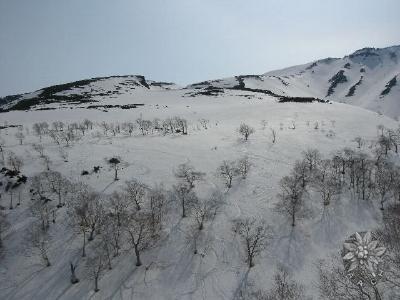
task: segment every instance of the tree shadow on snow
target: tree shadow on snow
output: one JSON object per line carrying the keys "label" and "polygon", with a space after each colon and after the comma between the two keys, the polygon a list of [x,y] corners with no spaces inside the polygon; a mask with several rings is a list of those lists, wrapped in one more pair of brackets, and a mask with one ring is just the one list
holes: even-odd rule
{"label": "tree shadow on snow", "polygon": [[309,239],[301,229],[301,228],[289,226],[282,226],[282,231],[277,233],[277,239],[275,242],[273,251],[275,256],[281,263],[292,269],[298,269],[303,266],[306,255],[309,251],[310,247],[310,243]]}

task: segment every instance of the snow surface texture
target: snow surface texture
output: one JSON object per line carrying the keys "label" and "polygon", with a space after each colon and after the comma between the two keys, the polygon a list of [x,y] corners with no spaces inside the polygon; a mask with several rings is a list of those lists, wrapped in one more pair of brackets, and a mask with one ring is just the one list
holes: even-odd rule
{"label": "snow surface texture", "polygon": [[[92,132],[66,150],[70,155],[67,163],[59,157],[58,147],[47,137],[42,138],[46,153],[53,160],[52,168],[62,173],[72,180],[86,182],[98,190],[108,194],[121,188],[126,179],[136,178],[150,185],[162,182],[167,189],[176,182],[172,172],[178,164],[188,162],[207,175],[204,181],[196,186],[197,193],[204,197],[216,188],[226,192],[225,204],[212,223],[205,224],[204,235],[197,255],[193,254],[193,245],[187,239],[187,232],[192,222],[190,218],[180,219],[178,212],[171,214],[165,225],[165,239],[160,246],[143,253],[143,267],[136,267],[133,252],[125,252],[113,261],[113,270],[107,271],[100,281],[100,291],[94,294],[92,281],[84,278],[84,259],[80,257],[82,237],[66,226],[65,207],[58,212],[59,219],[52,229],[55,235],[50,252],[52,267],[45,268],[29,255],[29,246],[24,237],[32,221],[28,208],[29,196],[26,190],[22,206],[7,213],[12,226],[5,234],[6,253],[0,264],[0,299],[235,299],[243,282],[254,282],[257,286],[268,289],[277,262],[282,262],[295,271],[296,279],[307,285],[308,291],[313,295],[313,283],[316,279],[314,262],[319,258],[325,258],[340,249],[343,239],[356,231],[372,230],[380,216],[379,210],[372,210],[361,203],[344,201],[334,211],[328,227],[321,226],[320,203],[317,199],[314,204],[315,217],[298,225],[294,230],[286,220],[271,211],[277,200],[278,180],[290,172],[295,160],[300,158],[302,152],[312,145],[326,155],[345,146],[356,147],[353,139],[359,135],[369,140],[376,136],[376,126],[381,123],[388,127],[397,127],[396,121],[370,111],[340,103],[278,103],[274,97],[233,90],[217,97],[202,96],[184,97],[187,90],[152,91],[137,89],[134,94],[122,95],[115,99],[107,99],[107,103],[141,103],[145,105],[129,110],[110,108],[107,112],[97,109],[90,110],[82,108],[45,111],[11,112],[1,114],[2,122],[30,127],[36,121],[82,121],[85,117],[95,121],[121,122],[140,118],[164,118],[177,115],[186,118],[190,123],[188,135],[160,136],[133,136],[101,137]],[[255,267],[248,272],[242,245],[232,231],[232,220],[248,216],[261,217],[273,226],[276,237],[262,257],[256,259]],[[9,128],[0,135],[6,140],[6,151],[12,151],[24,157],[23,173],[29,176],[45,169],[37,155],[32,151],[32,143],[38,143],[38,137],[28,135],[22,146],[18,145],[13,129]],[[223,159],[236,159],[246,154],[254,165],[247,179],[235,181],[232,188],[228,191],[214,173]],[[104,157],[120,155],[129,165],[119,172],[120,181],[113,182],[113,173],[105,166]],[[235,129],[244,121],[257,129],[246,143],[239,139]],[[81,281],[73,286],[69,281],[69,262],[79,260],[77,274]],[[81,171],[99,165],[103,167],[100,175],[80,176]],[[201,129],[198,121],[201,117],[210,120],[208,130]],[[273,145],[269,128],[277,130],[277,142]],[[262,130],[261,120],[267,121],[268,125]],[[7,207],[8,199],[4,196],[2,205]],[[320,127],[317,131],[313,125],[318,120]],[[296,130],[288,128],[296,121]]]}

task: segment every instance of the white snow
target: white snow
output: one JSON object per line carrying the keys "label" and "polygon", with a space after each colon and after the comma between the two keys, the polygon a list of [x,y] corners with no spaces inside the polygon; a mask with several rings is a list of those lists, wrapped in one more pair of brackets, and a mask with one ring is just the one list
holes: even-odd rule
{"label": "white snow", "polygon": [[[235,299],[242,284],[252,282],[259,288],[268,289],[277,262],[285,263],[294,270],[296,279],[305,284],[311,294],[315,292],[312,284],[316,279],[314,262],[337,252],[344,239],[354,232],[373,228],[381,213],[362,203],[351,201],[344,195],[341,205],[333,206],[328,222],[321,222],[321,207],[315,196],[310,199],[315,214],[312,219],[302,222],[294,229],[271,210],[277,198],[279,179],[289,173],[296,159],[300,158],[302,151],[310,147],[318,148],[325,156],[345,146],[355,147],[353,140],[357,135],[372,140],[376,135],[376,125],[383,124],[388,127],[397,127],[397,123],[392,119],[358,107],[340,103],[325,104],[319,103],[277,103],[276,99],[262,94],[230,90],[217,97],[183,97],[188,90],[149,90],[141,88],[112,98],[98,96],[99,104],[117,104],[142,103],[146,105],[131,110],[109,109],[107,113],[97,109],[73,108],[67,106],[57,110],[4,113],[0,115],[1,123],[16,124],[30,128],[33,123],[41,121],[54,121],[75,122],[86,118],[96,121],[118,122],[133,121],[141,116],[145,119],[164,118],[177,115],[186,118],[190,123],[188,136],[168,135],[98,137],[93,130],[71,147],[65,149],[69,154],[69,161],[64,163],[58,153],[58,148],[48,137],[44,137],[45,153],[51,157],[52,167],[72,180],[80,180],[107,194],[120,188],[127,179],[136,178],[150,185],[162,182],[167,190],[174,184],[173,170],[180,163],[189,162],[199,170],[207,173],[206,179],[195,188],[199,195],[206,196],[215,188],[226,191],[225,204],[213,222],[207,223],[196,256],[186,237],[191,218],[181,220],[178,211],[172,211],[165,223],[164,237],[159,246],[143,253],[143,266],[135,268],[133,252],[125,251],[113,261],[113,270],[107,271],[100,281],[98,294],[93,293],[93,283],[83,275],[84,259],[80,257],[81,236],[73,234],[67,223],[64,206],[58,213],[58,221],[51,229],[54,236],[50,253],[51,267],[45,268],[39,264],[37,259],[28,255],[30,246],[25,242],[25,234],[32,221],[29,215],[29,196],[25,190],[23,205],[6,213],[12,225],[5,236],[6,254],[0,261],[0,299]],[[257,216],[273,226],[276,237],[261,258],[256,259],[256,265],[248,273],[242,246],[231,231],[232,220],[244,216]],[[5,150],[14,152],[24,157],[23,173],[30,176],[44,169],[39,157],[32,149],[32,143],[38,143],[38,138],[29,134],[21,147],[14,136],[15,129],[1,130],[1,136],[6,142]],[[215,177],[215,170],[222,160],[239,158],[246,153],[254,165],[247,180],[236,180],[230,190],[225,189],[221,180]],[[118,155],[129,165],[120,172],[120,181],[114,183],[112,171],[107,168],[103,158]],[[239,139],[235,129],[244,121],[257,129],[247,143]],[[291,84],[292,92],[301,94],[309,73],[283,79]],[[280,83],[278,79],[265,74],[263,82],[251,81],[252,87],[272,87],[278,91]],[[79,260],[77,275],[82,281],[72,286],[69,281],[69,262]],[[81,170],[102,166],[100,174],[80,177]],[[210,119],[209,129],[200,129],[199,118]],[[277,130],[277,142],[272,145],[270,128]],[[5,193],[0,203],[7,208],[8,198]],[[262,119],[269,122],[265,129],[260,128]],[[296,130],[288,129],[293,119],[296,123]],[[320,122],[320,129],[316,131],[311,124]],[[320,66],[320,74],[326,71],[325,66]],[[329,131],[334,131],[334,137],[328,135]],[[242,95],[253,95],[250,100]]]}

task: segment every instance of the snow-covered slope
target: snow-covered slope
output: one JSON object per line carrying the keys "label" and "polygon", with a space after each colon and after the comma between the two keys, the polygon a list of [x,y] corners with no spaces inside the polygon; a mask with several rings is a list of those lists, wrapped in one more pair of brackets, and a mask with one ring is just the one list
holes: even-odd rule
{"label": "snow-covered slope", "polygon": [[[119,256],[112,259],[112,270],[105,270],[99,282],[100,292],[93,293],[93,281],[86,272],[87,258],[81,258],[82,235],[70,228],[65,206],[57,210],[57,222],[50,227],[52,237],[49,252],[51,267],[43,267],[26,238],[33,221],[29,208],[30,204],[29,188],[22,191],[22,204],[12,210],[6,210],[11,227],[5,233],[5,254],[0,260],[0,299],[7,299],[197,299],[238,299],[242,286],[252,284],[256,288],[269,289],[277,263],[289,265],[299,282],[306,285],[308,294],[315,295],[312,284],[316,281],[315,264],[319,258],[325,258],[339,250],[344,238],[356,231],[373,229],[380,217],[380,211],[362,203],[349,201],[345,196],[335,207],[328,228],[320,221],[321,208],[318,200],[311,201],[315,217],[300,223],[294,230],[284,218],[275,214],[273,208],[279,192],[278,181],[287,175],[303,151],[310,147],[318,148],[325,156],[346,146],[355,148],[354,138],[358,135],[370,140],[376,136],[376,127],[379,123],[394,129],[398,125],[393,120],[364,109],[339,103],[278,103],[274,97],[260,93],[253,94],[247,91],[229,90],[217,96],[193,95],[200,90],[150,90],[141,88],[136,90],[133,100],[130,95],[117,95],[115,99],[107,100],[122,103],[139,100],[144,105],[128,110],[115,107],[104,109],[89,109],[83,108],[34,111],[14,111],[1,114],[2,123],[24,125],[26,137],[22,145],[14,137],[18,129],[10,128],[1,131],[5,152],[11,151],[24,158],[23,173],[29,177],[46,168],[32,146],[40,141],[29,129],[33,123],[46,121],[81,122],[85,117],[98,124],[70,147],[59,147],[46,135],[41,142],[51,162],[51,169],[60,172],[75,182],[83,181],[105,195],[105,199],[114,191],[121,191],[126,180],[135,178],[151,186],[162,183],[167,191],[177,182],[172,173],[178,164],[187,162],[206,174],[204,181],[197,184],[196,191],[200,197],[208,197],[213,190],[221,190],[224,194],[224,203],[213,221],[207,221],[197,245],[198,253],[194,255],[190,232],[194,222],[192,216],[181,220],[177,204],[170,203],[167,219],[163,223],[162,239],[151,249],[142,252],[143,267],[136,267],[134,255],[126,240]],[[273,227],[275,238],[269,242],[268,251],[257,258],[255,266],[249,271],[246,265],[244,248],[232,230],[232,220],[249,216],[263,219]],[[99,124],[103,121],[115,124],[138,119],[161,119],[178,115],[189,121],[189,135],[161,135],[121,134],[105,136]],[[247,154],[253,166],[247,180],[235,180],[232,189],[226,189],[223,183],[215,174],[217,166],[224,160],[233,160]],[[113,171],[107,168],[104,158],[119,155],[127,164],[119,173],[120,181],[113,181]],[[239,140],[236,129],[242,121],[256,127],[256,132],[247,143]],[[77,272],[80,282],[72,286],[69,280],[69,262],[78,263]],[[90,170],[95,166],[101,166],[101,173],[81,177],[82,170]],[[277,142],[272,144],[270,128],[277,130]],[[0,203],[8,208],[9,195],[4,193]],[[199,119],[209,119],[207,130],[201,126]],[[95,241],[88,244],[88,255],[93,254]],[[60,148],[69,155],[60,156]],[[296,129],[290,129],[295,121]],[[319,123],[318,129],[313,125]]]}
{"label": "snow-covered slope", "polygon": [[[181,88],[173,84],[152,82],[141,76],[97,78],[46,88],[36,92],[2,99],[0,119],[0,165],[10,167],[9,158],[12,152],[23,160],[21,171],[27,178],[27,183],[16,190],[6,190],[8,178],[0,172],[0,208],[10,224],[2,234],[4,247],[0,254],[0,300],[49,299],[165,299],[170,300],[217,299],[240,299],[244,289],[267,290],[271,287],[277,264],[284,264],[294,275],[294,279],[305,287],[306,295],[319,299],[316,284],[318,277],[316,265],[320,259],[326,259],[340,250],[345,239],[355,232],[373,230],[382,220],[378,195],[372,195],[370,200],[360,200],[348,185],[326,208],[321,201],[319,192],[310,187],[304,196],[310,215],[292,228],[290,221],[275,210],[281,190],[278,182],[291,172],[296,161],[302,158],[302,152],[310,148],[318,149],[325,159],[347,146],[347,153],[374,155],[378,126],[382,125],[396,133],[399,123],[387,116],[400,109],[395,103],[395,96],[399,94],[398,85],[385,86],[398,72],[399,47],[377,50],[362,50],[342,59],[329,59],[256,76],[242,76],[205,82]],[[71,182],[87,184],[101,194],[103,206],[109,209],[112,192],[123,192],[126,181],[135,178],[151,188],[157,187],[163,190],[167,201],[159,237],[155,243],[141,252],[143,266],[135,267],[135,256],[128,233],[123,234],[119,255],[111,258],[112,269],[103,268],[99,281],[99,292],[93,292],[93,279],[90,274],[90,257],[94,255],[103,232],[95,232],[94,240],[87,243],[87,257],[81,257],[83,234],[71,222],[68,205],[54,208],[56,222],[49,224],[48,255],[52,265],[46,268],[29,240],[29,230],[39,222],[31,211],[32,197],[30,190],[33,176],[48,169],[59,172]],[[188,163],[205,174],[204,180],[196,183],[194,190],[200,199],[208,199],[213,192],[220,191],[223,197],[218,211],[205,221],[202,231],[196,231],[194,214],[181,218],[180,202],[173,195],[173,186],[178,182],[174,172],[181,163]],[[256,257],[254,268],[248,269],[244,244],[232,228],[236,219],[253,217],[271,226],[273,233],[266,250]],[[223,160],[235,160],[248,156],[251,166],[247,178],[236,177],[228,189],[216,171]],[[176,117],[187,119],[187,135],[176,132],[166,134],[156,125]],[[243,121],[256,129],[245,143],[236,130]],[[118,172],[119,180],[114,180],[114,172],[106,162],[110,157],[120,157],[124,165]],[[34,133],[33,123],[48,122],[52,131],[42,136]],[[146,119],[154,125],[148,134],[142,134],[136,123]],[[76,274],[80,280],[76,285],[70,282],[70,261],[77,265]],[[67,138],[66,131],[77,136],[68,143],[56,138],[58,134]],[[353,96],[346,96],[351,86],[358,82],[362,75],[363,79],[356,87]],[[393,163],[399,165],[399,154],[390,152]],[[65,123],[64,129],[57,133],[54,127],[60,121]],[[133,133],[123,130],[128,121],[134,128]],[[337,83],[328,97],[332,76]],[[91,120],[93,126],[81,127],[85,119]],[[355,137],[362,137],[363,143],[355,143]],[[348,82],[342,83],[341,69]],[[68,195],[66,201],[71,201],[76,195]],[[10,200],[14,199],[14,208],[10,209]],[[379,108],[384,114],[372,111]],[[277,139],[273,143],[273,131]]]}
{"label": "snow-covered slope", "polygon": [[15,110],[31,110],[51,108],[68,107],[74,107],[78,105],[82,105],[87,106],[105,99],[114,99],[121,95],[129,96],[134,94],[136,90],[166,90],[179,88],[173,83],[151,81],[140,75],[128,75],[126,76],[119,76],[103,77],[88,79],[47,87],[31,93],[9,96],[0,99],[0,111]]}
{"label": "snow-covered slope", "polygon": [[192,85],[190,87],[212,86],[224,88],[241,88],[267,90],[279,95],[303,97],[312,97],[346,103],[358,106],[384,114],[393,118],[398,118],[400,114],[400,45],[381,49],[369,48],[362,49],[342,58],[328,58],[306,64],[269,72],[261,75],[249,75],[210,81]]}

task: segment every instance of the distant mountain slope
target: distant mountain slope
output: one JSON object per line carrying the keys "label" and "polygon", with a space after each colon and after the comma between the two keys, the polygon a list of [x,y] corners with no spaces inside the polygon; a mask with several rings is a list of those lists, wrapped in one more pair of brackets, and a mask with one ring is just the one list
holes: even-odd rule
{"label": "distant mountain slope", "polygon": [[15,110],[27,110],[35,108],[43,108],[52,104],[65,105],[88,103],[94,103],[99,101],[99,99],[110,98],[115,98],[119,95],[127,95],[132,94],[134,90],[164,90],[178,88],[172,83],[151,81],[140,75],[127,75],[125,76],[119,76],[101,77],[83,80],[47,87],[37,91],[30,93],[8,96],[0,99],[0,111]]}
{"label": "distant mountain slope", "polygon": [[[304,102],[317,101],[336,101],[362,107],[395,118],[400,118],[400,45],[386,48],[364,48],[342,58],[328,58],[319,60],[306,64],[273,71],[260,75],[242,75],[224,79],[212,80],[192,84],[184,88],[189,96],[219,96],[227,90],[240,90],[252,93],[260,93],[275,97],[279,101],[283,102],[290,101]],[[181,89],[173,83],[157,82],[148,80],[143,76],[135,75],[94,78],[48,87],[32,93],[9,96],[0,99],[0,112],[9,110],[50,109],[84,104],[94,106],[100,101],[102,106],[107,105],[112,101],[114,106],[138,103],[129,100],[140,91]],[[123,103],[117,103],[111,99],[122,97],[127,101]]]}
{"label": "distant mountain slope", "polygon": [[238,88],[245,89],[262,90],[281,95],[301,97],[312,97],[346,103],[358,106],[396,118],[400,117],[400,76],[400,45],[381,49],[369,48],[362,49],[342,58],[328,58],[306,64],[269,72],[261,75],[246,75],[204,82],[190,85],[191,88],[210,86],[222,88]]}

